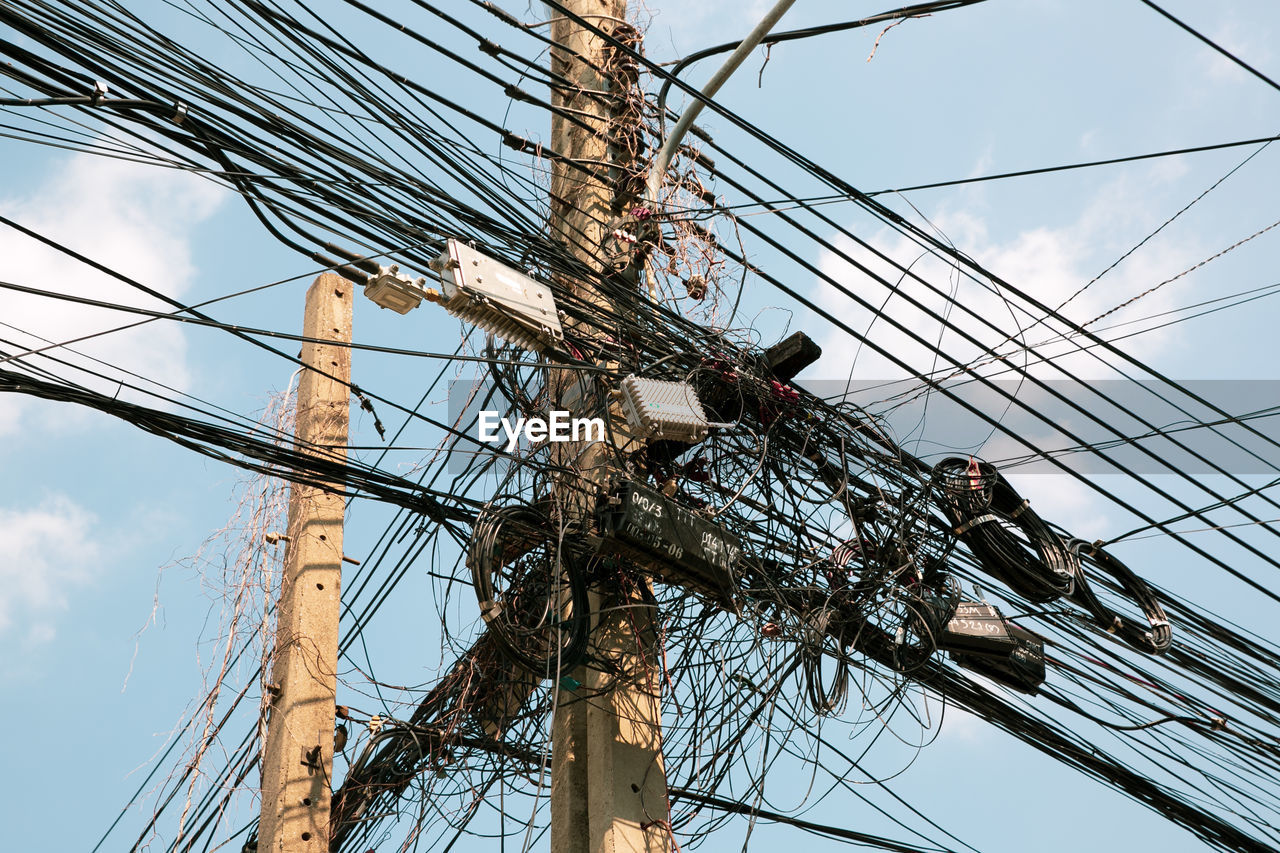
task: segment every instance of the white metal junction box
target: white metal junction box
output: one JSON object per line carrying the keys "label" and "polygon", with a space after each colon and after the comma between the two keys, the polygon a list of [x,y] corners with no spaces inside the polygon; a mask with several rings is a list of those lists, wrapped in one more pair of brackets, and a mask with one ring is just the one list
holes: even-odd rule
{"label": "white metal junction box", "polygon": [[549,288],[521,272],[485,255],[454,238],[447,241],[447,259],[441,272],[443,295],[441,303],[450,314],[472,323],[501,338],[533,352],[542,352],[563,338],[563,331],[553,294]]}
{"label": "white metal junction box", "polygon": [[399,272],[396,265],[380,267],[380,273],[375,277],[371,277],[365,286],[365,295],[382,308],[386,308],[403,315],[419,306],[425,294],[425,279],[420,278],[415,281],[405,274]]}
{"label": "white metal junction box", "polygon": [[624,410],[630,423],[645,437],[697,443],[706,437],[709,425],[707,418],[695,391],[688,382],[657,380],[628,375],[622,382],[621,393]]}

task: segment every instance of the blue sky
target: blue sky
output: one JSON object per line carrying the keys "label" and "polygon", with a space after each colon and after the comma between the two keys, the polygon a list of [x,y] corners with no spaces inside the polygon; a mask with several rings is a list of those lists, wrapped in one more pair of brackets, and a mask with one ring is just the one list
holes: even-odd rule
{"label": "blue sky", "polygon": [[[226,616],[224,539],[201,545],[234,517],[241,474],[102,415],[48,403],[0,398],[0,469],[10,486],[0,498],[0,724],[7,733],[0,790],[13,849],[90,849],[196,704],[221,653],[220,626]],[[1264,136],[1280,132],[1280,93],[1215,54],[1135,0],[991,0],[978,6],[907,23],[885,33],[869,59],[878,29],[775,47],[761,75],[758,54],[720,94],[721,101],[862,189],[870,190]],[[189,174],[111,161],[0,138],[0,212],[183,301],[194,302],[270,282],[284,283],[218,307],[224,320],[296,331],[313,266],[270,240],[235,196]],[[1251,147],[890,197],[896,210],[909,201],[948,241],[1048,303],[1059,303],[1244,159]],[[1133,843],[1191,851],[1199,842],[1148,811],[961,713],[950,711],[926,748],[887,744],[872,753],[869,766],[946,828],[983,851],[1114,849]],[[1086,321],[1274,223],[1280,151],[1267,149],[1074,303],[1068,316]],[[93,339],[79,350],[238,412],[257,415],[289,385],[292,368],[211,331],[154,324]],[[1123,346],[1169,375],[1189,379],[1277,379],[1276,306],[1266,300],[1136,337]],[[444,661],[429,579],[411,573],[369,631],[370,657],[379,678],[398,685],[429,682]],[[1279,237],[1272,231],[1162,288],[1113,319],[1136,319],[1231,292],[1277,283]],[[1122,552],[1136,570],[1271,638],[1277,613],[1160,539]],[[1163,5],[1264,72],[1280,78],[1280,7],[1267,2],[1169,0]],[[767,342],[789,327],[809,330],[827,350],[811,379],[894,379],[892,366],[765,288],[752,288],[743,305]],[[655,3],[648,4],[647,54],[660,62],[747,31],[765,3]],[[0,231],[0,279],[147,306],[121,286],[10,231]],[[1086,488],[1060,477],[1028,476],[1016,482],[1042,514],[1092,539],[1136,526]],[[121,316],[0,292],[0,321],[54,342],[121,325]],[[356,310],[356,340],[442,351],[460,336],[457,322],[425,309],[401,318],[361,301]],[[438,363],[356,353],[353,375],[362,386],[401,401],[413,398]],[[790,285],[920,366],[931,357],[809,276]],[[390,517],[390,509],[360,501],[351,507],[347,553],[367,554]],[[785,29],[882,11],[871,3],[803,2],[782,20]],[[836,793],[806,817],[891,834],[865,807]],[[825,212],[897,258],[910,259],[908,247],[845,204]],[[791,842],[826,851],[835,845],[763,825],[752,836],[762,850]],[[864,286],[847,262],[816,249],[809,261],[854,288]],[[200,27],[173,19],[185,37],[234,63],[236,53]],[[105,849],[119,849],[141,829],[152,803],[132,809]],[[740,846],[745,825],[731,822],[704,850]],[[377,444],[370,418],[355,411],[353,443]],[[780,769],[779,791],[801,791],[807,783],[799,767]],[[1088,378],[1111,378],[1106,367],[1074,355],[1070,363]],[[408,473],[424,455],[405,452],[385,464]],[[458,607],[450,624],[478,631],[472,610]],[[1112,476],[1108,487],[1146,501],[1145,493]],[[714,135],[732,138],[727,122],[703,115]],[[780,263],[765,247],[747,247],[765,267]],[[704,62],[686,74],[699,82],[713,70]],[[459,849],[493,850],[492,841],[474,839]],[[937,427],[923,438],[945,445],[949,437]],[[440,438],[423,432],[412,443],[428,447]],[[999,312],[975,291],[973,306]]]}

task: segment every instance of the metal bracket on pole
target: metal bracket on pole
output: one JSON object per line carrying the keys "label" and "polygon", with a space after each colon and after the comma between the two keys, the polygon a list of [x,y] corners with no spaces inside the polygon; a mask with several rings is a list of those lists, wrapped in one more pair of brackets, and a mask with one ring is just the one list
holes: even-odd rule
{"label": "metal bracket on pole", "polygon": [[683,112],[667,137],[651,165],[647,181],[645,197],[656,211],[659,191],[664,177],[676,150],[688,130],[707,103],[748,56],[760,43],[793,4],[795,0],[779,0],[741,43]]}

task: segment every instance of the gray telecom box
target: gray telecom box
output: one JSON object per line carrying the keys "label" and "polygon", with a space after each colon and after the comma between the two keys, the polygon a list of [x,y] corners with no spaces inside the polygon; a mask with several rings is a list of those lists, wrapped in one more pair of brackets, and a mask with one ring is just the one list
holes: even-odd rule
{"label": "gray telecom box", "polygon": [[686,382],[658,380],[628,375],[621,383],[622,402],[628,421],[646,438],[663,439],[697,443],[706,437],[709,425],[706,415],[694,389]]}

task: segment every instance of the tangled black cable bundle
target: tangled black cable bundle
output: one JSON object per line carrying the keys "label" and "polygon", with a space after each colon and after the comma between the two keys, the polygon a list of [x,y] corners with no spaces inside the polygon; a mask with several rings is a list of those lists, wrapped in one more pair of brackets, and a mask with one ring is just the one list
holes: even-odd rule
{"label": "tangled black cable bundle", "polygon": [[896,590],[895,599],[890,609],[899,614],[898,626],[890,631],[893,637],[893,661],[895,669],[906,674],[912,673],[924,666],[938,649],[938,641],[943,629],[955,613],[961,598],[961,586],[953,575],[941,574],[927,584],[919,584],[915,589],[901,588]]}
{"label": "tangled black cable bundle", "polygon": [[[808,614],[802,621],[801,659],[804,678],[805,692],[812,709],[820,715],[837,715],[842,713],[847,703],[850,671],[850,658],[845,649],[846,643],[838,630],[833,637],[832,624],[833,612],[827,608]],[[828,682],[823,672],[824,658],[834,661],[834,673]]]}
{"label": "tangled black cable bundle", "polygon": [[551,521],[543,511],[525,504],[486,509],[475,525],[466,557],[483,617],[502,651],[517,663],[536,674],[576,666],[585,654],[588,636],[588,603],[586,581],[579,559],[562,543],[547,535]]}
{"label": "tangled black cable bundle", "polygon": [[1074,554],[995,469],[989,463],[950,456],[933,468],[941,505],[955,525],[955,531],[967,544],[986,570],[1030,601],[1044,603],[1072,593],[1078,562]]}
{"label": "tangled black cable bundle", "polygon": [[[1070,597],[1091,612],[1100,627],[1119,636],[1136,649],[1152,654],[1162,654],[1168,650],[1172,641],[1171,625],[1162,606],[1153,590],[1122,562],[1103,549],[1100,543],[1091,543],[1078,539],[1068,541],[1069,550],[1078,557],[1080,567],[1075,590]],[[1143,611],[1149,623],[1149,630],[1117,614],[1100,601],[1090,586],[1083,568],[1085,565],[1109,575],[1132,601]]]}

